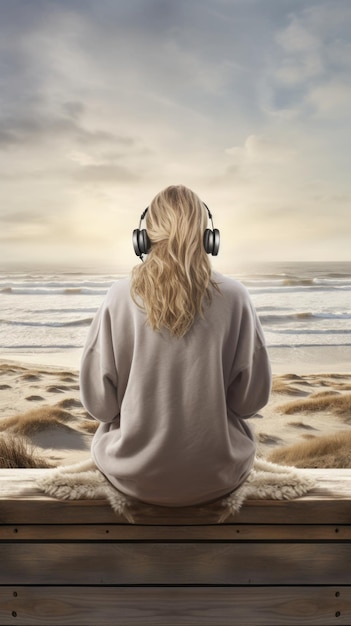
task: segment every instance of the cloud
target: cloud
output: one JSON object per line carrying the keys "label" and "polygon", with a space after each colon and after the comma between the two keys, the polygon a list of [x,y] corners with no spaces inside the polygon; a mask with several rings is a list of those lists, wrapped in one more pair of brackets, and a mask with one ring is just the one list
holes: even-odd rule
{"label": "cloud", "polygon": [[256,164],[270,166],[273,164],[285,163],[293,158],[295,151],[291,148],[270,140],[263,135],[259,136],[253,134],[247,137],[243,146],[234,146],[225,150],[228,155],[233,158],[234,162],[243,166],[258,165]]}
{"label": "cloud", "polygon": [[289,26],[279,32],[276,36],[277,41],[286,53],[299,53],[314,52],[321,47],[321,42],[320,38],[302,23],[302,19],[296,17],[293,13]]}
{"label": "cloud", "polygon": [[117,136],[113,133],[102,129],[89,129],[74,119],[70,116],[58,115],[54,113],[38,115],[37,111],[28,111],[25,115],[9,116],[0,118],[0,147],[7,147],[11,145],[26,144],[32,144],[38,141],[43,141],[50,142],[56,139],[61,139],[64,135],[72,140],[82,144],[113,143],[121,143],[130,145],[134,140],[129,137]]}
{"label": "cloud", "polygon": [[346,53],[350,50],[349,31],[351,24],[351,5],[340,0],[336,8],[335,2],[321,2],[297,12],[290,13],[288,26],[277,31],[275,35],[275,40],[282,53],[277,58],[278,62],[275,69],[274,77],[283,84],[292,88],[301,85],[308,91],[309,87],[320,84],[329,79],[330,72],[342,75],[345,62],[350,66],[350,57]]}
{"label": "cloud", "polygon": [[306,97],[306,102],[310,104],[313,108],[314,114],[321,118],[326,117],[336,120],[338,116],[342,116],[348,119],[350,115],[351,107],[351,81],[347,83],[336,78],[331,78],[326,82],[311,89]]}
{"label": "cloud", "polygon": [[124,183],[136,182],[140,180],[140,176],[131,170],[121,165],[95,164],[84,164],[81,168],[74,173],[73,176],[76,180],[94,183],[97,181],[101,182]]}
{"label": "cloud", "polygon": [[0,120],[0,160],[2,232],[20,244],[21,236],[34,255],[45,249],[45,237],[57,251],[61,247],[75,258],[93,248],[105,252],[117,236],[119,250],[124,249],[121,239],[128,236],[146,203],[162,188],[171,183],[183,183],[193,188],[215,209],[219,206],[224,226],[241,219],[243,242],[255,231],[257,240],[268,238],[272,254],[279,224],[288,250],[289,234],[296,236],[304,218],[306,238],[315,242],[318,235],[318,210],[323,216],[324,228],[336,213],[341,224],[348,204],[339,197],[348,197],[350,160],[346,129],[350,124],[351,8],[349,1],[320,0],[311,2],[266,0],[136,0],[116,3],[109,0],[13,0],[0,3],[0,86],[2,97]]}
{"label": "cloud", "polygon": [[311,53],[303,56],[297,59],[286,59],[282,62],[281,67],[276,70],[275,77],[283,83],[284,85],[291,86],[299,85],[300,83],[304,83],[310,79],[322,75],[324,71],[322,60],[319,55],[315,53]]}

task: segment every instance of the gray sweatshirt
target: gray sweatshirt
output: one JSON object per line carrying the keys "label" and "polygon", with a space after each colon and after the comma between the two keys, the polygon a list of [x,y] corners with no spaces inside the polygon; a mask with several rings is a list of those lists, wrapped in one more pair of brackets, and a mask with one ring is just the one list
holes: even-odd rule
{"label": "gray sweatshirt", "polygon": [[271,386],[271,371],[262,329],[246,288],[236,281],[213,271],[213,279],[218,283],[221,293],[214,290],[212,303],[205,306],[204,319],[198,317],[186,335],[179,339],[171,336],[168,330],[154,331],[146,322],[146,315],[130,298],[130,279],[118,280],[110,289],[90,328],[82,357],[80,379],[82,403],[90,415],[101,422],[92,441],[92,455],[97,465],[113,485],[126,494],[148,503],[169,506],[187,506],[214,500],[237,488],[249,474],[255,455],[255,446],[251,430],[245,419],[253,415],[267,403]]}

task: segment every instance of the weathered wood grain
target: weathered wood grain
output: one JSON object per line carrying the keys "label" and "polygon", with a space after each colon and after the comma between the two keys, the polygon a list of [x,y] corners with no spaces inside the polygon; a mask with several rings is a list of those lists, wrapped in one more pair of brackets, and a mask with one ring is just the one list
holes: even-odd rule
{"label": "weathered wood grain", "polygon": [[59,501],[40,494],[34,481],[44,470],[0,470],[0,626],[11,624],[57,626],[239,626],[312,626],[351,625],[351,470],[311,470],[320,485],[309,495],[293,501],[247,501],[239,514],[222,524],[217,523],[221,509],[218,503],[196,507],[174,508],[139,505],[133,509],[135,525],[115,515],[105,500]]}
{"label": "weathered wood grain", "polygon": [[161,588],[143,587],[125,588],[107,587],[16,587],[0,588],[0,625],[17,624],[21,626],[41,625],[46,626],[222,626],[328,626],[335,623],[344,626],[351,624],[351,588],[333,586],[326,589],[322,587],[261,587],[243,588],[239,587],[199,588],[165,587]]}
{"label": "weathered wood grain", "polygon": [[[315,478],[319,486],[307,496],[291,501],[271,501],[265,500],[247,501],[240,513],[233,518],[227,518],[227,523],[235,522],[249,524],[320,524],[349,524],[351,520],[351,469],[349,470],[309,470]],[[33,524],[39,521],[44,524],[54,523],[58,519],[67,524],[81,523],[83,519],[92,524],[126,522],[125,518],[116,516],[104,500],[59,501],[42,495],[35,485],[35,479],[46,470],[19,470],[0,470],[0,524]],[[217,523],[219,516],[224,510],[218,503],[204,506],[175,508],[171,507],[155,507],[139,504],[136,508],[131,509],[137,523],[150,525],[187,524],[192,525]]]}
{"label": "weathered wood grain", "polygon": [[205,585],[276,585],[280,584],[291,585],[351,585],[351,544],[346,542],[334,543],[225,542],[153,543],[133,542],[87,543],[37,543],[33,542],[9,543],[1,545],[0,584],[101,585],[141,585],[147,583],[153,585]]}
{"label": "weathered wood grain", "polygon": [[171,540],[184,542],[196,540],[209,541],[250,541],[254,540],[263,541],[271,540],[280,541],[290,540],[295,541],[342,541],[351,540],[351,525],[273,524],[223,524],[203,525],[169,525],[111,524],[39,524],[0,525],[0,541],[44,540],[49,541],[100,541],[107,542],[113,540],[157,541]]}

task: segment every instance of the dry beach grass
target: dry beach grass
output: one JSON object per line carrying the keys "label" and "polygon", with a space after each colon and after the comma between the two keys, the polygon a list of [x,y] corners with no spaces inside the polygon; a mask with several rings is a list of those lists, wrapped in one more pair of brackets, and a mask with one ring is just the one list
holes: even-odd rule
{"label": "dry beach grass", "polygon": [[[32,467],[43,467],[74,463],[89,457],[91,438],[97,427],[97,423],[89,417],[80,402],[79,395],[78,372],[48,368],[1,362],[0,367],[0,436],[3,441],[6,437],[7,448],[6,455],[8,467],[28,467],[26,457],[31,457],[33,461]],[[17,454],[16,441],[22,442],[23,451],[27,451],[27,455]]]}
{"label": "dry beach grass", "polygon": [[32,446],[27,438],[20,437],[7,434],[6,435],[2,434],[0,437],[0,468],[47,468],[52,467],[52,464],[46,461],[45,458],[41,457],[33,446]]}
{"label": "dry beach grass", "polygon": [[282,447],[272,452],[269,456],[269,460],[276,463],[295,466],[301,468],[351,468],[351,430],[348,431],[319,436],[313,436],[309,440],[300,442],[287,447]]}
{"label": "dry beach grass", "polygon": [[280,407],[281,412],[287,415],[298,413],[311,413],[324,411],[328,411],[335,415],[351,419],[351,393],[343,394],[336,391],[323,391],[311,395],[307,398],[298,400],[285,404]]}
{"label": "dry beach grass", "polygon": [[[0,365],[0,464],[9,467],[43,467],[74,463],[89,458],[91,440],[98,424],[86,413],[79,400],[78,371],[57,368],[27,365],[2,361]],[[351,373],[332,373],[322,374],[289,374],[275,375],[270,402],[261,412],[263,419],[251,418],[250,423],[254,430],[258,445],[259,454],[275,462],[303,467],[351,467]]]}
{"label": "dry beach grass", "polygon": [[[327,373],[325,374],[308,374],[304,375],[286,374],[274,377],[270,402],[262,412],[265,419],[255,424],[260,451],[270,461],[298,467],[330,468],[351,467],[351,396],[349,392],[351,384],[351,375],[347,373]],[[293,420],[290,416],[297,416]]]}

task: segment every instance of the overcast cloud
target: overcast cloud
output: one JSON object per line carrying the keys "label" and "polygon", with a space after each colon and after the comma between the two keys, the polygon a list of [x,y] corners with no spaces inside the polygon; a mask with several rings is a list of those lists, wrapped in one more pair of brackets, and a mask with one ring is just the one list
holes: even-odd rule
{"label": "overcast cloud", "polygon": [[136,260],[131,243],[131,231],[138,225],[140,213],[158,191],[169,184],[186,184],[195,190],[211,208],[222,235],[221,255],[214,261],[219,269],[234,271],[236,262],[255,260],[350,260],[350,227],[351,3],[345,0],[130,0],[0,0],[0,253],[4,263],[18,261],[29,264],[105,264],[128,270]]}

